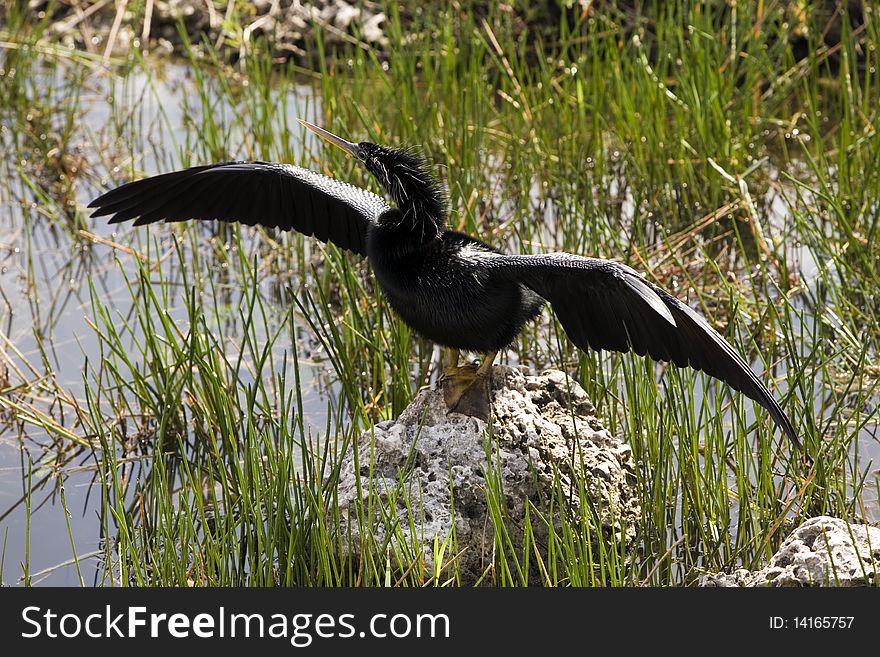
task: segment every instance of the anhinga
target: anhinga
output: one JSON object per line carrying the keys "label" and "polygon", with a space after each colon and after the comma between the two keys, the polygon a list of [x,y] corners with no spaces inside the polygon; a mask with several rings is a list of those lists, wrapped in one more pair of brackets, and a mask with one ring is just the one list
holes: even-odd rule
{"label": "anhinga", "polygon": [[[488,419],[491,369],[496,352],[511,344],[526,322],[536,317],[548,301],[569,338],[581,349],[628,351],[700,370],[729,384],[764,407],[793,444],[800,446],[794,428],[776,400],[736,351],[695,311],[629,267],[612,261],[562,253],[508,255],[481,241],[444,227],[449,207],[444,188],[430,172],[426,161],[409,149],[393,149],[369,142],[351,143],[303,120],[299,123],[360,160],[394,202],[394,207],[374,193],[297,166],[262,162],[227,162],[190,168],[125,184],[93,200],[94,216],[111,215],[110,224],[135,219],[134,225],[193,219],[231,221],[297,231],[367,257],[392,308],[418,333],[436,343],[452,349],[453,359],[444,376],[444,394],[450,409]],[[481,366],[456,368],[459,350],[487,354]]]}

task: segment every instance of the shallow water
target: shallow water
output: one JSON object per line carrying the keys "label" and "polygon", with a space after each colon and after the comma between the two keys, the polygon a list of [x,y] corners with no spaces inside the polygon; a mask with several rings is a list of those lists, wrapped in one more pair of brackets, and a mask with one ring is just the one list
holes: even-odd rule
{"label": "shallow water", "polygon": [[[136,275],[136,258],[103,244],[84,241],[37,215],[39,199],[30,198],[17,169],[34,170],[28,161],[16,163],[5,157],[0,172],[7,195],[0,194],[0,263],[2,350],[12,362],[32,377],[51,371],[58,386],[80,402],[85,394],[84,371],[102,358],[97,337],[88,322],[95,319],[88,283],[90,277],[100,300],[122,318],[130,318],[135,307],[125,279]],[[100,522],[95,509],[101,495],[93,490],[95,469],[85,454],[71,460],[65,451],[63,469],[68,474],[64,486],[72,537],[68,539],[64,512],[52,473],[53,447],[38,427],[21,427],[5,421],[0,424],[0,516],[0,539],[5,557],[2,584],[15,584],[27,559],[33,583],[60,585],[79,584],[75,566],[64,563],[72,557],[72,539],[85,583],[91,584],[101,569],[95,558],[101,553]],[[182,166],[175,153],[187,141],[184,114],[193,111],[195,89],[186,65],[164,63],[160,75],[150,78],[138,69],[111,83],[107,76],[97,75],[87,81],[88,96],[79,98],[83,110],[73,144],[92,161],[100,159],[94,152],[103,126],[122,111],[132,113],[140,127],[138,152],[144,155],[136,167],[149,175]],[[307,426],[326,427],[329,403],[336,397],[336,384],[326,376],[327,368],[318,355],[312,361],[301,356],[300,369]],[[224,279],[225,264],[205,255],[220,290],[217,296],[231,311],[219,320],[225,333],[234,337],[239,319],[236,311],[243,297],[234,280]],[[174,238],[161,228],[149,239],[138,229],[121,239],[115,228],[100,220],[87,220],[86,230],[100,238],[135,245],[145,252],[152,238],[163,253],[172,247]],[[180,269],[172,257],[162,263],[161,276],[170,289],[169,312],[184,332],[187,326]],[[287,91],[288,123],[294,124],[297,116],[310,116],[317,101],[311,85],[297,85]],[[80,177],[76,189],[76,202],[84,206],[99,193],[96,179]],[[50,412],[61,424],[72,425],[72,412],[50,407],[47,398],[33,400],[34,406]],[[257,330],[264,336],[288,319],[281,309]],[[259,240],[245,230],[242,245],[251,261],[260,248]],[[23,501],[30,469],[31,486],[47,478],[47,483],[33,491],[30,519]],[[49,88],[65,75],[64,67],[49,67],[41,71]],[[284,361],[287,341],[278,340],[277,359],[289,372],[293,365],[289,358]],[[21,383],[13,367],[9,370],[11,386]],[[235,356],[238,345],[231,339],[224,347]],[[271,296],[272,281],[266,281],[262,291]],[[233,112],[238,109],[225,104],[217,112]],[[4,125],[7,138],[16,126]],[[107,96],[114,97],[115,109],[106,102]],[[306,353],[321,351],[313,345]]]}

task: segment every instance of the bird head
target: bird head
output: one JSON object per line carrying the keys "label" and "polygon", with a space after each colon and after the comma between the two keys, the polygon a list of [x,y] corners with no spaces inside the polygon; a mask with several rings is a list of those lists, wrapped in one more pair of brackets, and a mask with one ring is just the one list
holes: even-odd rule
{"label": "bird head", "polygon": [[306,121],[298,119],[302,125],[327,141],[359,159],[392,198],[405,217],[429,219],[438,226],[442,226],[448,211],[448,201],[445,187],[431,174],[427,161],[415,150],[410,148],[396,149],[365,141],[358,143],[350,142]]}

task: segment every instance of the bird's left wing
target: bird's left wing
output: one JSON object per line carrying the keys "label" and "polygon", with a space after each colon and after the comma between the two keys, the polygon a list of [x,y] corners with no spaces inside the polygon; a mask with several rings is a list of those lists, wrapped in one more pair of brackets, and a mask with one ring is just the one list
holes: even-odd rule
{"label": "bird's left wing", "polygon": [[700,370],[727,383],[763,406],[795,445],[800,445],[795,430],[775,399],[742,358],[698,313],[659,287],[648,282],[635,270],[615,262],[563,253],[528,255],[507,255],[486,250],[473,255],[496,274],[519,282],[549,301],[568,337],[581,349],[628,351]]}
{"label": "bird's left wing", "polygon": [[190,219],[230,221],[296,231],[365,256],[368,226],[390,208],[383,198],[366,190],[298,166],[261,162],[223,162],[159,175],[125,184],[102,195],[89,204],[94,216],[111,215],[110,224],[135,219],[135,226],[162,221],[182,221]]}

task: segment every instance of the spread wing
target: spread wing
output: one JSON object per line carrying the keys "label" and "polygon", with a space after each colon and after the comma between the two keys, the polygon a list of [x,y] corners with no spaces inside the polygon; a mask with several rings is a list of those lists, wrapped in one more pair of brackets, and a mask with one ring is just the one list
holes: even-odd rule
{"label": "spread wing", "polygon": [[135,219],[134,226],[163,221],[182,221],[190,219],[230,221],[296,231],[366,256],[366,238],[369,225],[390,207],[382,198],[368,191],[309,170],[291,165],[260,162],[227,162],[190,168],[131,182],[107,192],[90,203],[94,216],[111,215],[110,224]]}
{"label": "spread wing", "polygon": [[662,289],[648,282],[636,271],[619,263],[562,253],[531,255],[513,255],[485,252],[478,257],[497,273],[517,281],[531,289],[549,302],[569,338],[581,349],[628,351],[703,371],[742,392],[768,410],[774,421],[795,445],[801,446],[791,423],[773,396],[738,353],[695,311]]}

